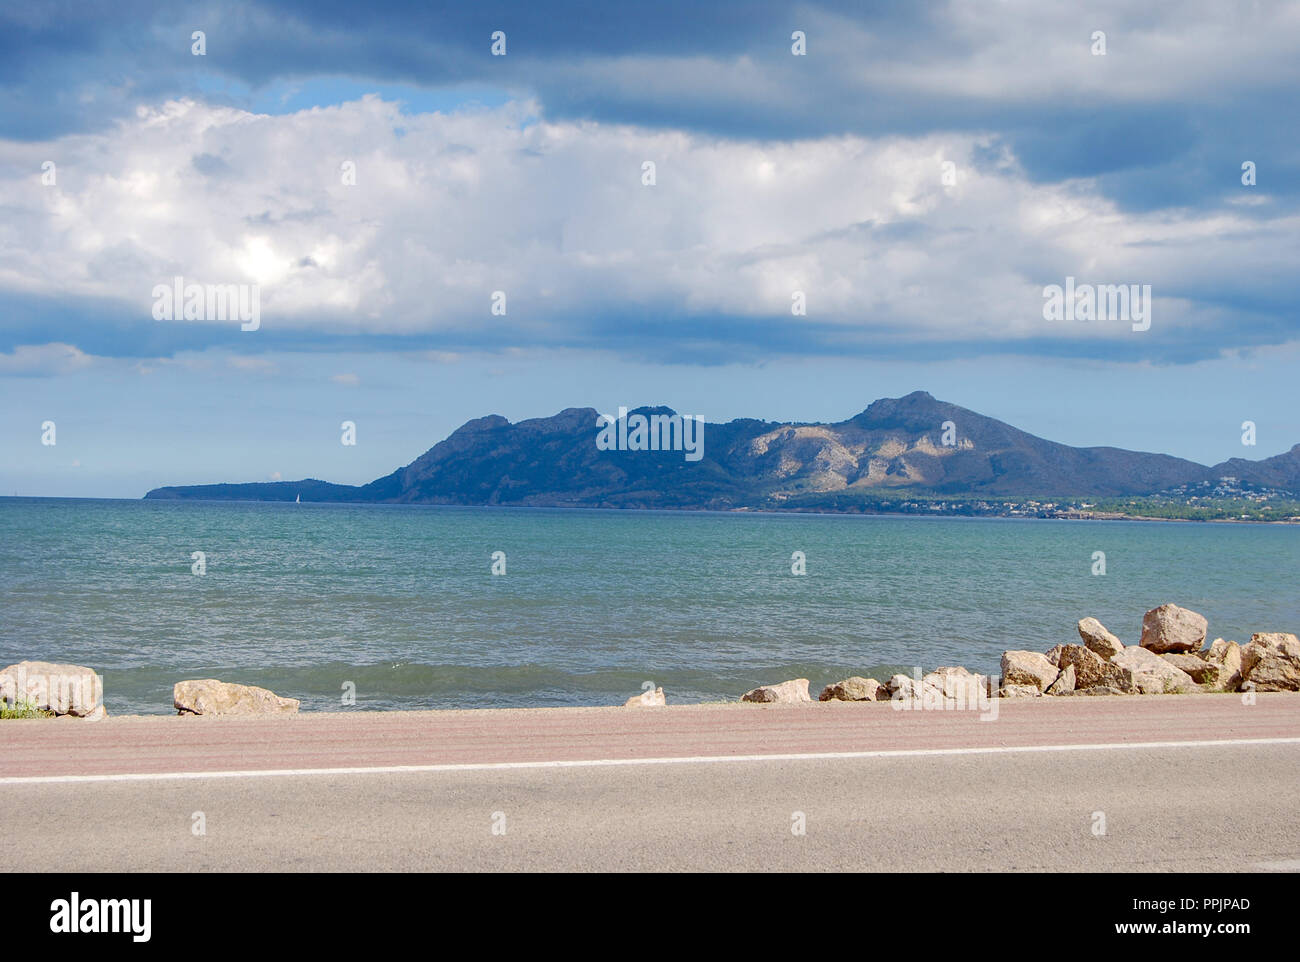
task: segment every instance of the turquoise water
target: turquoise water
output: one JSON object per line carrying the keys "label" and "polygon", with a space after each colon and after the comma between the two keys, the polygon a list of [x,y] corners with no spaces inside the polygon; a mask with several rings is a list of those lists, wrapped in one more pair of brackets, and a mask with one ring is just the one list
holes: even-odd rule
{"label": "turquoise water", "polygon": [[[1003,648],[1043,649],[1077,639],[1073,624],[1084,615],[1096,616],[1127,643],[1136,643],[1144,610],[1170,600],[1208,617],[1211,635],[1244,640],[1255,630],[1300,630],[1300,527],[1173,523],[1095,522],[399,506],[0,499],[0,666],[26,658],[75,662],[103,672],[106,704],[113,713],[170,713],[174,681],[208,676],[264,686],[302,700],[304,709],[340,710],[344,683],[355,684],[357,709],[616,704],[653,680],[675,703],[735,698],[754,685],[805,675],[816,689],[849,674],[884,676],[896,670],[954,664],[995,672]],[[492,552],[506,552],[506,575],[491,575]],[[1107,575],[1091,575],[1094,551],[1106,552]],[[790,574],[794,551],[807,555],[807,575]],[[191,573],[193,551],[206,552],[206,575]]]}

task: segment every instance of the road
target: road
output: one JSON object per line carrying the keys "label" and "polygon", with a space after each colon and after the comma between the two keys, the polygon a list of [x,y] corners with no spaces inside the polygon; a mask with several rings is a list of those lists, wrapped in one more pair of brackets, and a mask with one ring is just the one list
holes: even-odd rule
{"label": "road", "polygon": [[883,704],[729,705],[494,711],[310,714],[271,719],[150,718],[5,722],[0,725],[0,824],[12,865],[79,870],[614,870],[1279,871],[1300,869],[1300,695],[1260,694],[1255,705],[1216,695],[1051,699],[1000,702],[997,719],[981,721],[977,712],[901,712]]}

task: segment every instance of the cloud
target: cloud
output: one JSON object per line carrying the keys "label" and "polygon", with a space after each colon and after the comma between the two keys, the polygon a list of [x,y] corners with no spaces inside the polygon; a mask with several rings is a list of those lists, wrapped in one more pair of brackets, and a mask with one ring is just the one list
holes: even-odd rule
{"label": "cloud", "polygon": [[[57,339],[96,356],[166,357],[185,351],[362,350],[444,355],[523,348],[604,348],[628,357],[711,363],[805,353],[886,357],[978,356],[990,352],[1183,361],[1294,340],[1300,140],[1286,118],[1300,77],[1300,8],[1266,0],[1242,10],[1209,0],[1100,1],[1085,8],[1017,0],[995,3],[863,4],[853,1],[669,0],[651,17],[633,5],[593,17],[583,0],[443,6],[376,0],[362,18],[343,0],[254,0],[237,8],[131,0],[103,9],[56,1],[0,11],[0,271],[0,350]],[[1121,325],[1043,324],[1040,292],[1072,275],[1082,283],[1151,283],[1156,301],[1154,327],[1138,341]],[[190,283],[257,285],[264,324],[254,333],[226,321],[153,322],[148,292],[178,276]],[[507,32],[509,55],[490,56],[490,33]],[[1258,163],[1258,187],[1239,184],[1244,160]],[[191,56],[191,30],[206,32],[208,56]],[[792,30],[807,34],[807,56],[791,56]],[[656,163],[657,186],[640,186],[643,162]],[[807,295],[807,316],[789,313],[794,290]],[[489,313],[492,291],[507,294],[507,314]],[[41,163],[56,162],[57,184],[41,184]],[[1106,31],[1107,55],[1092,55],[1094,31]],[[956,184],[939,183],[942,162],[956,164]],[[343,164],[355,164],[356,186],[344,183]],[[473,98],[487,107],[450,109]]]}
{"label": "cloud", "polygon": [[49,343],[41,345],[18,345],[9,353],[0,352],[0,376],[22,376],[43,377],[71,373],[94,366],[99,359],[83,352],[73,345],[62,343]]}
{"label": "cloud", "polygon": [[[161,354],[160,345],[258,350],[339,348],[455,353],[525,347],[611,349],[631,357],[700,361],[806,354],[961,356],[996,351],[1189,360],[1234,347],[1281,343],[1295,336],[1297,213],[1281,202],[1156,212],[1128,210],[1104,196],[1093,177],[1046,184],[1031,177],[1010,145],[993,132],[878,137],[836,136],[796,141],[730,140],[679,130],[543,119],[531,101],[447,114],[407,114],[395,103],[368,96],[339,106],[272,116],[186,100],[145,107],[110,131],[27,145],[0,143],[0,300],[80,298],[112,318],[112,337],[94,340],[100,353]],[[1125,323],[1043,322],[1043,287],[1071,276],[1086,284],[1151,284],[1156,302],[1153,328],[1138,342]],[[245,333],[237,320],[153,321],[152,290],[177,278],[202,285],[245,285],[260,301],[261,330]],[[42,322],[55,338],[78,343],[98,334],[80,309]],[[0,336],[27,336],[26,310],[0,317]],[[46,156],[60,161],[58,185],[42,187],[38,173]],[[796,291],[806,298],[806,316],[791,313]],[[646,161],[655,164],[655,186],[642,184]],[[505,295],[505,315],[491,312],[497,291]],[[943,184],[944,162],[953,163],[954,183]]]}
{"label": "cloud", "polygon": [[353,387],[360,385],[360,378],[354,373],[342,373],[331,376],[331,381],[344,386]]}
{"label": "cloud", "polygon": [[[1211,0],[1102,0],[1085,6],[1027,1],[863,4],[858,0],[713,0],[665,0],[651,17],[638,5],[610,5],[594,18],[587,0],[489,2],[455,5],[375,1],[358,17],[356,5],[338,0],[256,0],[238,5],[177,5],[158,0],[136,0],[98,9],[65,1],[9,6],[0,18],[0,136],[37,141],[70,132],[107,129],[144,104],[187,98],[280,113],[309,88],[336,104],[346,84],[406,89],[419,102],[442,90],[490,89],[535,102],[551,121],[592,121],[744,139],[811,139],[848,134],[870,137],[995,132],[1015,151],[1030,178],[1044,182],[1089,175],[1116,204],[1137,209],[1221,204],[1243,148],[1267,158],[1276,191],[1300,192],[1300,153],[1293,125],[1282,123],[1300,79],[1300,10],[1284,0],[1262,0],[1244,7]],[[208,56],[192,57],[189,37],[197,22],[208,35]],[[490,56],[490,33],[500,28],[509,37],[508,56]],[[220,155],[198,153],[195,162],[221,176]],[[807,56],[791,56],[792,30],[806,33]],[[1106,33],[1107,55],[1094,57],[1092,35]]]}

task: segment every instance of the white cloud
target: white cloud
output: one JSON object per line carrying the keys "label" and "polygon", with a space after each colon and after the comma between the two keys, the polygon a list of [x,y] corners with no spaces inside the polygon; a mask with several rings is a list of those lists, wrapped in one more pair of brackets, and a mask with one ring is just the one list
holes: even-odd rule
{"label": "white cloud", "polygon": [[85,353],[76,347],[65,343],[49,343],[41,345],[19,345],[10,353],[0,352],[0,375],[10,375],[45,376],[72,373],[95,365],[100,359]]}
{"label": "white cloud", "polygon": [[[1152,284],[1159,323],[1202,326],[1219,322],[1220,311],[1175,297],[1184,284],[1215,278],[1239,286],[1243,264],[1267,283],[1296,258],[1296,219],[1249,220],[1260,213],[1122,213],[1087,182],[1030,184],[1003,147],[977,134],[871,138],[848,136],[793,142],[728,141],[670,130],[538,121],[528,102],[460,113],[406,115],[394,104],[371,97],[334,107],[271,117],[187,101],[146,108],[110,132],[29,145],[0,143],[0,162],[14,172],[0,182],[0,291],[110,299],[149,320],[152,288],[180,274],[191,284],[259,284],[263,330],[346,335],[471,332],[483,343],[580,343],[608,317],[723,316],[761,318],[790,327],[836,325],[849,337],[893,334],[901,340],[997,340],[1062,336],[1125,337],[1127,325],[1044,324],[1041,288],[1074,274],[1080,282]],[[61,164],[58,187],[43,187],[34,173],[46,157]],[[808,317],[791,316],[791,294],[806,292]],[[490,315],[491,294],[507,292],[507,316]],[[641,185],[641,164],[656,163],[657,186]],[[956,186],[940,184],[943,161],[956,163]],[[356,186],[343,184],[342,163],[356,164]],[[1000,164],[974,160],[1001,148]]]}

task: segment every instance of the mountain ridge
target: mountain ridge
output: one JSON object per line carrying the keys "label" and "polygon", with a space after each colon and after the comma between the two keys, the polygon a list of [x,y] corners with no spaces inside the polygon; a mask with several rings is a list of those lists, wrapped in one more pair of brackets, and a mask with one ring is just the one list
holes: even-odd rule
{"label": "mountain ridge", "polygon": [[[601,450],[596,443],[601,415],[593,408],[567,408],[554,415],[512,422],[497,414],[471,419],[408,464],[363,486],[340,485],[314,480],[158,487],[145,494],[146,499],[292,500],[476,505],[781,509],[844,502],[844,496],[863,497],[921,495],[972,498],[1042,497],[1107,498],[1150,495],[1182,486],[1210,484],[1224,478],[1292,493],[1300,492],[1300,443],[1284,453],[1257,462],[1235,457],[1210,467],[1169,455],[1102,446],[1078,448],[1043,439],[998,420],[917,391],[900,398],[879,398],[858,414],[839,422],[776,422],[746,418],[704,426],[700,460],[688,460],[679,450]],[[676,417],[671,408],[644,406],[627,411],[627,425],[636,425],[636,417]]]}

